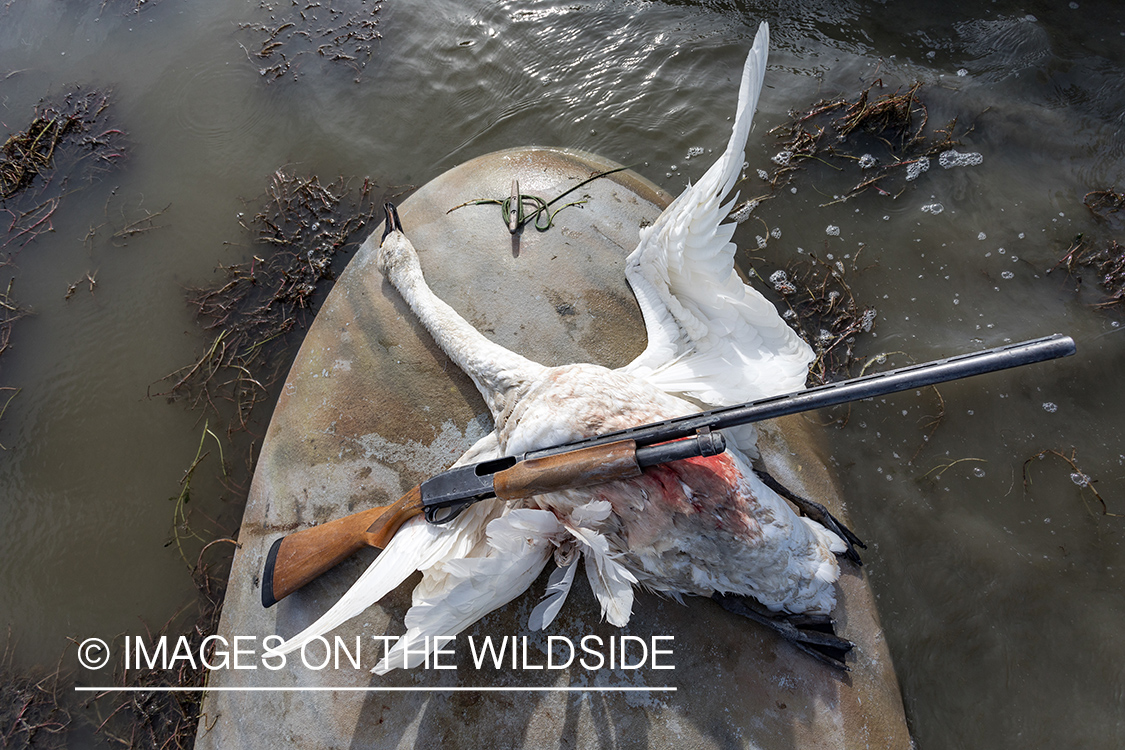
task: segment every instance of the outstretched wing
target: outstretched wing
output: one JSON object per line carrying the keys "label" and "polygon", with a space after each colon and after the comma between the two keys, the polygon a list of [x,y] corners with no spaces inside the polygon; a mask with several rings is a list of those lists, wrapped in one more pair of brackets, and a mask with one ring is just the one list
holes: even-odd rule
{"label": "outstretched wing", "polygon": [[742,169],[745,145],[763,83],[768,49],[768,25],[762,22],[744,67],[732,136],[723,154],[694,186],[689,186],[650,227],[642,229],[639,247],[627,258],[626,275],[639,303],[648,333],[647,349],[622,370],[647,379],[667,392],[686,395],[709,405],[734,404],[803,388],[813,356],[811,348],[781,319],[773,305],[758,292],[743,283],[734,269],[733,223],[721,224],[737,197],[724,204]]}

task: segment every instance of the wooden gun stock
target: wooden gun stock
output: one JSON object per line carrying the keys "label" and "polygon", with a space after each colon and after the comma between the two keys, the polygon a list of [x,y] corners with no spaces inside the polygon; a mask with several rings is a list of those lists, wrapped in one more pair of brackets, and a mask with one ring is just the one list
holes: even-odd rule
{"label": "wooden gun stock", "polygon": [[422,512],[421,487],[417,486],[393,504],[373,508],[281,537],[274,542],[267,556],[262,577],[262,603],[268,608],[338,564],[366,545],[383,549],[402,524]]}
{"label": "wooden gun stock", "polygon": [[[392,505],[373,508],[284,536],[275,541],[267,556],[262,577],[262,603],[268,608],[346,559],[364,546],[384,548],[402,524],[423,511],[422,492],[419,484]],[[563,489],[578,488],[640,475],[641,469],[636,460],[636,443],[630,439],[520,462],[493,475],[495,495],[505,500],[521,498]]]}

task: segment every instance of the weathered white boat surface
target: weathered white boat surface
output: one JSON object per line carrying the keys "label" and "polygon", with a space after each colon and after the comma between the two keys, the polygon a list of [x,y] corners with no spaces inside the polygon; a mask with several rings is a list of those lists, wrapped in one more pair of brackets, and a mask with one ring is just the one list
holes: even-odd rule
{"label": "weathered white boat surface", "polygon": [[[447,466],[489,428],[484,405],[469,379],[448,362],[373,265],[381,228],[361,249],[341,276],[303,343],[267,432],[246,508],[219,635],[257,653],[241,661],[256,668],[212,672],[209,686],[345,688],[327,692],[212,692],[206,697],[196,748],[345,747],[605,747],[906,748],[910,745],[899,690],[865,574],[845,562],[837,613],[839,632],[856,643],[846,676],[812,660],[757,625],[702,599],[679,603],[639,594],[628,629],[620,631],[598,621],[598,606],[581,581],[547,634],[530,634],[525,624],[545,582],[459,636],[444,661],[457,669],[397,671],[380,678],[369,673],[383,650],[373,636],[401,634],[414,580],[335,632],[353,653],[359,636],[362,664],[307,668],[296,653],[276,672],[261,662],[262,638],[272,633],[290,637],[317,618],[350,586],[376,553],[370,549],[270,609],[262,608],[259,577],[268,548],[280,534],[396,499],[410,487]],[[517,177],[522,191],[549,199],[598,171],[617,166],[594,156],[567,150],[522,148],[479,157],[436,178],[400,205],[400,215],[434,291],[495,341],[548,365],[584,360],[619,367],[644,349],[644,328],[623,272],[624,258],[637,242],[638,228],[656,217],[671,197],[631,171],[598,178],[560,203],[589,196],[585,205],[565,209],[544,234],[527,228],[513,241],[495,205],[448,209],[473,198],[503,198]],[[524,669],[522,650],[515,666],[475,668],[468,638],[528,637],[527,666],[545,665],[547,635],[563,636],[579,648],[583,636],[671,636],[658,663],[675,669],[584,669],[577,660],[566,670]],[[818,455],[818,429],[798,415],[763,429],[766,460],[779,481],[843,514],[839,489]],[[677,688],[672,691],[587,692],[359,691],[355,688],[548,688],[567,687]],[[309,648],[309,662],[317,664],[325,651]],[[567,655],[560,641],[555,662]]]}

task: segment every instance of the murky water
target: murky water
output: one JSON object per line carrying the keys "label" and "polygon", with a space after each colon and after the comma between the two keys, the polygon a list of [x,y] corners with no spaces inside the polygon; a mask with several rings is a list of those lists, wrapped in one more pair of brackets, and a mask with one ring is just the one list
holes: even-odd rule
{"label": "murky water", "polygon": [[[69,639],[143,632],[144,622],[157,627],[192,598],[192,585],[172,535],[173,498],[205,432],[200,415],[145,395],[151,383],[198,357],[205,343],[183,302],[183,286],[213,281],[217,264],[247,261],[252,250],[237,217],[279,166],[324,176],[370,176],[382,185],[418,184],[475,155],[522,144],[564,145],[623,161],[675,193],[710,164],[705,151],[725,143],[739,66],[760,19],[771,22],[775,50],[750,145],[747,196],[761,190],[753,176],[778,150],[767,130],[824,96],[854,95],[879,78],[890,88],[923,80],[931,123],[959,118],[963,151],[982,154],[978,166],[931,169],[894,189],[823,206],[855,182],[826,168],[808,170],[739,230],[743,248],[779,229],[753,257],[770,269],[812,252],[844,262],[856,298],[879,309],[873,335],[859,343],[863,357],[894,351],[892,362],[921,360],[1060,331],[1078,340],[1078,358],[941,387],[853,406],[845,426],[828,428],[856,527],[870,543],[867,561],[919,747],[1120,747],[1125,741],[1125,648],[1121,639],[1125,519],[1108,516],[1068,463],[1044,450],[1072,455],[1116,513],[1125,513],[1125,399],[1121,399],[1125,336],[1121,311],[1100,311],[1092,273],[1081,296],[1054,266],[1076,234],[1110,237],[1081,203],[1088,190],[1124,187],[1125,15],[1116,3],[678,3],[422,2],[389,4],[378,14],[383,37],[361,73],[303,54],[286,76],[267,84],[247,22],[280,25],[290,9],[251,2],[149,2],[136,14],[130,2],[10,1],[0,11],[0,126],[6,134],[25,127],[38,100],[79,86],[111,88],[113,124],[129,133],[129,157],[118,170],[65,199],[53,218],[53,233],[0,253],[14,257],[0,279],[34,315],[20,321],[0,365],[0,385],[21,387],[0,421],[0,624],[10,624],[23,663],[53,663]],[[193,503],[228,527],[238,515],[212,455],[193,481]],[[130,221],[167,207],[156,230],[121,242],[109,236]],[[98,284],[64,299],[68,286],[90,272]]]}

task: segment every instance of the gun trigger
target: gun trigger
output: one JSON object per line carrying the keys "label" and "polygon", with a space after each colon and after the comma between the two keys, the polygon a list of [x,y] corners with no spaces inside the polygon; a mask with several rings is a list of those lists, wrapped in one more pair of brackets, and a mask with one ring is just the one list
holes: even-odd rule
{"label": "gun trigger", "polygon": [[459,516],[472,502],[466,502],[448,506],[430,506],[424,508],[424,514],[427,522],[436,525],[441,525],[449,523]]}

